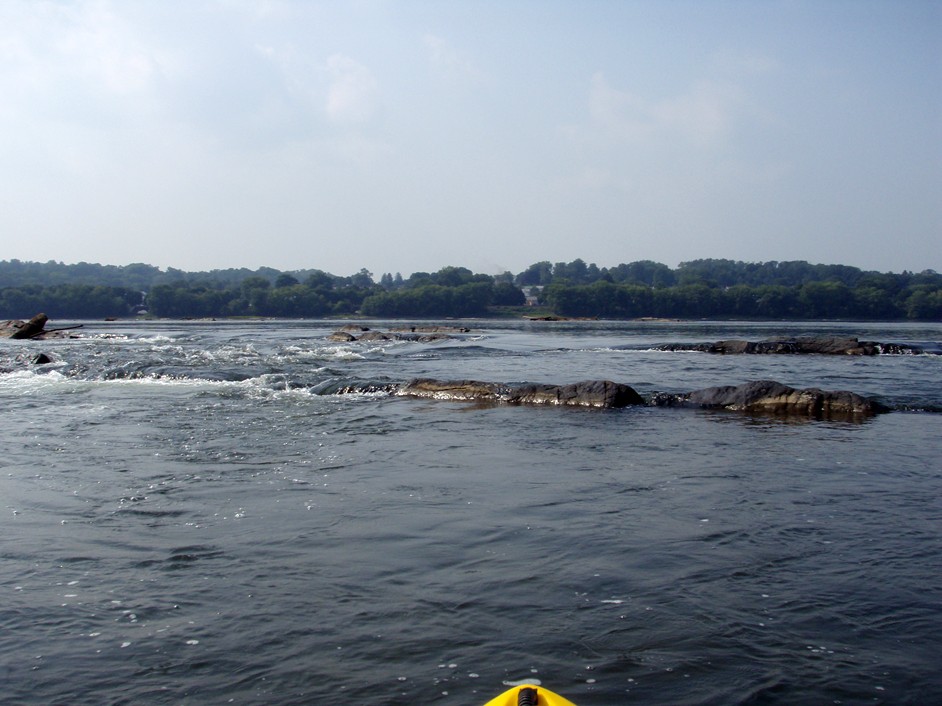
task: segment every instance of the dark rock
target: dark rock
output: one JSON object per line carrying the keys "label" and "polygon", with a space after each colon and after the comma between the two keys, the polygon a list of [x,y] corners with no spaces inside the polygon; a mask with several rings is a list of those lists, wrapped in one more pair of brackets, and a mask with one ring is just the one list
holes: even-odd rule
{"label": "dark rock", "polygon": [[75,329],[82,328],[82,324],[55,329],[45,329],[45,325],[48,321],[47,315],[40,313],[27,322],[19,320],[10,320],[0,323],[0,337],[6,337],[14,339],[28,339],[45,340],[51,338],[76,338],[69,332]]}
{"label": "dark rock", "polygon": [[[847,391],[826,391],[815,388],[796,389],[774,381],[762,380],[735,386],[718,386],[680,394],[658,393],[649,401],[650,406],[707,409],[724,409],[756,414],[807,419],[826,419],[858,421],[886,411],[885,407],[875,400]],[[605,380],[586,381],[565,385],[537,384],[508,384],[470,380],[442,380],[419,377],[399,386],[394,383],[344,386],[335,391],[339,393],[380,391],[402,396],[453,401],[467,401],[490,404],[581,406],[599,408],[620,408],[633,405],[645,405],[645,400],[630,386]]]}
{"label": "dark rock", "polygon": [[513,389],[508,398],[508,402],[520,404],[548,404],[599,407],[604,408],[619,408],[631,405],[644,405],[644,399],[630,386],[605,380],[594,380],[559,386],[551,385],[523,385]]}
{"label": "dark rock", "polygon": [[[447,327],[429,327],[425,330],[413,328],[406,332],[396,332],[392,331],[388,333],[363,327],[347,326],[329,335],[328,340],[340,342],[352,342],[359,341],[363,342],[386,341],[434,342],[451,339],[452,336],[444,332]],[[469,329],[459,329],[466,333]],[[396,331],[405,331],[401,329]]]}
{"label": "dark rock", "polygon": [[365,332],[355,340],[367,342],[376,341],[386,341],[393,340],[393,336],[379,331],[370,330]]}
{"label": "dark rock", "polygon": [[395,336],[395,340],[429,343],[446,340],[450,340],[454,337],[445,333],[397,333]]}
{"label": "dark rock", "polygon": [[868,417],[887,410],[874,400],[846,391],[824,391],[817,388],[796,389],[774,381],[753,381],[742,385],[712,387],[684,394],[656,394],[650,404],[661,407],[689,407],[705,409],[726,409],[752,413],[789,416],[793,415],[814,418],[851,418]]}
{"label": "dark rock", "polygon": [[447,381],[428,379],[416,379],[410,381],[397,391],[398,395],[436,399],[516,404],[537,405],[541,404],[606,408],[618,408],[630,405],[642,405],[644,401],[633,388],[626,385],[609,381],[587,381],[566,385],[533,384],[509,385],[469,380]]}
{"label": "dark rock", "polygon": [[28,339],[42,334],[48,318],[45,314],[41,313],[35,316],[27,322],[16,320],[6,321],[1,327],[7,337],[14,339]]}
{"label": "dark rock", "polygon": [[468,333],[472,330],[467,327],[441,326],[436,325],[429,326],[419,326],[399,327],[390,329],[390,331],[398,333],[406,332],[415,333]]}
{"label": "dark rock", "polygon": [[805,336],[782,339],[771,339],[754,342],[735,339],[704,343],[673,343],[657,346],[657,350],[672,351],[697,351],[718,354],[812,354],[869,356],[881,354],[899,354],[924,352],[920,348],[903,344],[862,341],[855,337]]}
{"label": "dark rock", "polygon": [[429,398],[434,399],[468,401],[499,402],[510,388],[500,384],[468,380],[446,381],[424,378],[417,378],[409,381],[398,390],[397,394],[404,396]]}
{"label": "dark rock", "polygon": [[40,353],[32,359],[32,364],[37,365],[42,365],[51,363],[52,359],[44,353]]}

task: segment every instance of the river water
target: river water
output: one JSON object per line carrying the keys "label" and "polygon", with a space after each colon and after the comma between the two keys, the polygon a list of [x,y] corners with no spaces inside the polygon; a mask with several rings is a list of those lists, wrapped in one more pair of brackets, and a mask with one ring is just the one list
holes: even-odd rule
{"label": "river water", "polygon": [[[585,706],[619,704],[924,704],[942,701],[942,356],[733,356],[653,351],[658,343],[832,333],[942,348],[942,324],[747,323],[461,322],[472,330],[442,342],[335,343],[326,339],[337,323],[322,321],[208,322],[84,322],[80,340],[0,342],[0,701],[7,704],[481,704],[510,684],[533,679]],[[496,406],[332,391],[346,385],[398,383],[414,377],[563,384],[591,378],[625,382],[645,396],[764,379],[875,396],[895,410],[862,423],[785,421],[726,412],[637,407],[618,410]],[[50,365],[29,365],[40,351],[54,359]]]}

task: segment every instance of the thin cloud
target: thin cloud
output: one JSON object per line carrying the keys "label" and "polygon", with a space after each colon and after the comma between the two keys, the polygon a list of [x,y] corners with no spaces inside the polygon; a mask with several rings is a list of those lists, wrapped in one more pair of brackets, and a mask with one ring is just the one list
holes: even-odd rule
{"label": "thin cloud", "polygon": [[592,77],[588,104],[592,134],[616,141],[637,142],[654,139],[682,140],[694,146],[706,147],[719,143],[729,134],[742,103],[742,91],[736,86],[708,81],[699,82],[682,94],[660,101],[647,100],[633,93],[611,87],[603,73],[599,72]]}
{"label": "thin cloud", "polygon": [[375,111],[379,93],[378,83],[372,72],[365,66],[342,54],[333,54],[327,61],[327,71],[330,77],[330,82],[326,99],[326,111],[330,120],[336,123],[362,123],[370,119]]}
{"label": "thin cloud", "polygon": [[149,90],[159,75],[173,68],[171,58],[152,44],[133,26],[114,13],[107,4],[95,2],[72,5],[15,5],[6,9],[0,20],[8,24],[0,34],[0,85],[6,94],[71,96],[87,94],[135,95]]}
{"label": "thin cloud", "polygon": [[83,74],[101,82],[108,90],[118,93],[131,93],[147,89],[155,73],[155,63],[149,51],[137,37],[133,28],[126,24],[105,5],[97,4],[86,5],[63,37],[61,47],[64,58],[74,61]]}
{"label": "thin cloud", "polygon": [[655,126],[651,114],[650,105],[641,98],[629,92],[618,90],[610,86],[602,73],[598,72],[592,78],[590,87],[588,108],[593,130],[600,130],[605,136],[619,140],[636,141],[649,136],[653,131]]}
{"label": "thin cloud", "polygon": [[652,106],[651,113],[660,129],[682,136],[694,145],[707,146],[722,140],[729,134],[737,117],[742,101],[741,91],[737,87],[708,81],[704,81],[693,86],[688,92],[673,99]]}
{"label": "thin cloud", "polygon": [[443,38],[432,34],[426,34],[422,39],[428,50],[429,61],[434,71],[445,78],[452,79],[469,79],[473,81],[477,81],[483,78],[483,73],[469,60]]}

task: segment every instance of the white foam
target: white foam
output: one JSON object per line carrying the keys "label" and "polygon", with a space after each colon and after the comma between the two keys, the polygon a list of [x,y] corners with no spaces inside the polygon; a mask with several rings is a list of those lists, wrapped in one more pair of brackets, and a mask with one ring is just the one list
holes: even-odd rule
{"label": "white foam", "polygon": [[0,374],[0,392],[8,392],[14,394],[33,394],[53,387],[69,379],[58,371],[53,371],[38,373],[31,370],[18,370],[12,372]]}

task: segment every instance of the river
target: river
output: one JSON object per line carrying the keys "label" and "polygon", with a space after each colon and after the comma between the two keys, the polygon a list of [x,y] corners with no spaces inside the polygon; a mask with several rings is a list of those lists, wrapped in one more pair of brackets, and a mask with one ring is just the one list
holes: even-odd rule
{"label": "river", "polygon": [[[942,324],[461,321],[469,330],[442,341],[333,342],[326,337],[340,324],[327,321],[82,322],[81,339],[0,342],[0,688],[4,704],[481,704],[514,682],[536,680],[583,706],[626,704],[922,704],[942,702],[942,356],[721,356],[652,350],[659,343],[831,333],[942,349]],[[392,384],[418,377],[564,383],[596,378],[628,383],[644,396],[764,379],[873,396],[894,410],[860,423],[782,420],[729,412],[637,407],[614,410],[482,405],[374,394],[331,394],[344,384]],[[410,322],[366,322],[383,330]],[[42,351],[53,363],[29,364]]]}

